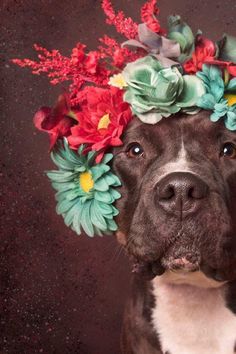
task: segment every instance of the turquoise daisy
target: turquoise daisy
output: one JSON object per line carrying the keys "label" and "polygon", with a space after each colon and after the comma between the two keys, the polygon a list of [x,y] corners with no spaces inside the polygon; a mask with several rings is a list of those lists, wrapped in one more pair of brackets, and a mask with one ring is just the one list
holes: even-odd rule
{"label": "turquoise daisy", "polygon": [[213,112],[210,117],[211,121],[215,122],[223,118],[226,128],[232,131],[236,131],[236,77],[226,82],[223,79],[222,73],[221,69],[216,66],[213,66],[204,64],[201,72],[197,72],[197,76],[203,81],[206,89],[206,94],[199,98],[197,105],[203,109],[212,110]]}
{"label": "turquoise daisy", "polygon": [[118,215],[118,211],[112,204],[121,197],[120,193],[113,188],[121,185],[119,178],[111,172],[108,164],[113,158],[113,154],[105,154],[100,164],[95,164],[96,152],[92,151],[88,152],[88,154],[84,154],[84,146],[80,146],[79,151],[74,151],[69,148],[67,140],[59,142],[51,154],[51,158],[58,168],[58,170],[48,171],[47,175],[51,181],[53,188],[57,191],[56,195],[57,205],[56,210],[58,214],[63,216],[65,224],[73,229],[79,236],[83,230],[89,236],[107,234],[117,230],[117,226],[114,220],[114,216]]}

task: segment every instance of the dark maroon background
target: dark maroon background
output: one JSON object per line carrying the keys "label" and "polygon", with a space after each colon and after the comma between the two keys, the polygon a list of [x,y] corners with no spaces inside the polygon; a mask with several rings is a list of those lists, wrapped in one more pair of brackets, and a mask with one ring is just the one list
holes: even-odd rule
{"label": "dark maroon background", "polygon": [[[130,268],[127,261],[113,237],[109,237],[90,239],[84,236],[78,237],[63,224],[63,219],[55,214],[54,193],[43,171],[53,167],[48,152],[48,137],[35,131],[32,122],[33,113],[42,105],[52,105],[60,91],[59,87],[49,86],[47,78],[32,76],[28,70],[16,67],[8,61],[12,58],[36,57],[32,48],[34,42],[41,44],[49,49],[56,48],[66,55],[78,40],[88,44],[90,49],[95,49],[98,39],[105,31],[109,34],[116,34],[113,29],[104,25],[104,17],[100,7],[100,1],[90,0],[2,0],[0,5],[1,35],[1,58],[3,58],[1,69],[1,114],[0,119],[1,169],[0,173],[1,193],[0,287],[0,354],[19,354],[28,353],[65,354],[69,353],[92,354],[119,354],[119,336],[123,309],[128,290]],[[236,0],[196,0],[159,0],[162,22],[169,13],[178,13],[186,19],[195,31],[200,27],[207,36],[218,39],[224,31],[236,35],[235,21],[236,9]],[[138,11],[144,0],[113,0],[114,4],[138,20]]]}

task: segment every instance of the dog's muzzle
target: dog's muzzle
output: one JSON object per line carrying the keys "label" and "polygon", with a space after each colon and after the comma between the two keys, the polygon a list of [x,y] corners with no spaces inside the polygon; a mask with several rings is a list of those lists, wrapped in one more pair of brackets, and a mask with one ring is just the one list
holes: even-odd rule
{"label": "dog's muzzle", "polygon": [[207,185],[201,178],[194,174],[187,172],[175,172],[169,174],[164,177],[157,183],[156,188],[156,195],[155,195],[157,204],[166,212],[169,214],[182,218],[190,214],[195,213],[202,204],[203,201],[207,198],[209,193],[209,189]]}

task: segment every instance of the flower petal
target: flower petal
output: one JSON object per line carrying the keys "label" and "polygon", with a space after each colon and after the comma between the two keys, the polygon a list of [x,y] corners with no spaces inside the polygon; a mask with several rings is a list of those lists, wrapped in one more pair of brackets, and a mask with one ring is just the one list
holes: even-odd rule
{"label": "flower petal", "polygon": [[102,177],[97,180],[96,181],[94,185],[94,189],[100,191],[105,192],[103,191],[107,191],[109,190],[109,186],[106,181],[104,177]]}
{"label": "flower petal", "polygon": [[111,192],[105,192],[95,191],[94,196],[97,201],[99,201],[110,204],[114,202],[114,199],[110,193]]}
{"label": "flower petal", "polygon": [[117,231],[118,228],[116,222],[113,220],[107,220],[108,230],[112,231],[114,231],[112,232]]}
{"label": "flower petal", "polygon": [[80,222],[83,229],[88,236],[93,237],[94,235],[94,229],[91,220],[91,214],[90,216],[91,210],[91,201],[86,201],[88,202],[84,203],[81,214],[81,218]]}
{"label": "flower petal", "polygon": [[105,219],[100,211],[101,210],[97,208],[97,201],[93,201],[91,205],[91,220],[94,226],[95,226],[99,229],[103,231],[106,231],[107,229],[107,224],[105,220]]}
{"label": "flower petal", "polygon": [[202,81],[198,78],[195,76],[191,75],[185,75],[183,76],[184,82],[184,87],[182,92],[178,99],[177,106],[182,107],[189,107],[196,106],[199,98],[200,97],[204,95],[206,91]]}

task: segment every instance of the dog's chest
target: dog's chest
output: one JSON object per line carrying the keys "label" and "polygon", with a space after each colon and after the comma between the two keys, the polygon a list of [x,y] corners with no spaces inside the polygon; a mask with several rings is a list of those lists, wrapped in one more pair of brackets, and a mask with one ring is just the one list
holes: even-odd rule
{"label": "dog's chest", "polygon": [[154,288],[153,292],[156,300],[156,305],[152,312],[153,325],[159,337],[163,352],[168,352],[172,354],[233,354],[236,341],[236,316],[225,306],[224,293],[224,288],[203,288],[187,285],[175,285],[161,282],[156,278],[153,282]]}

